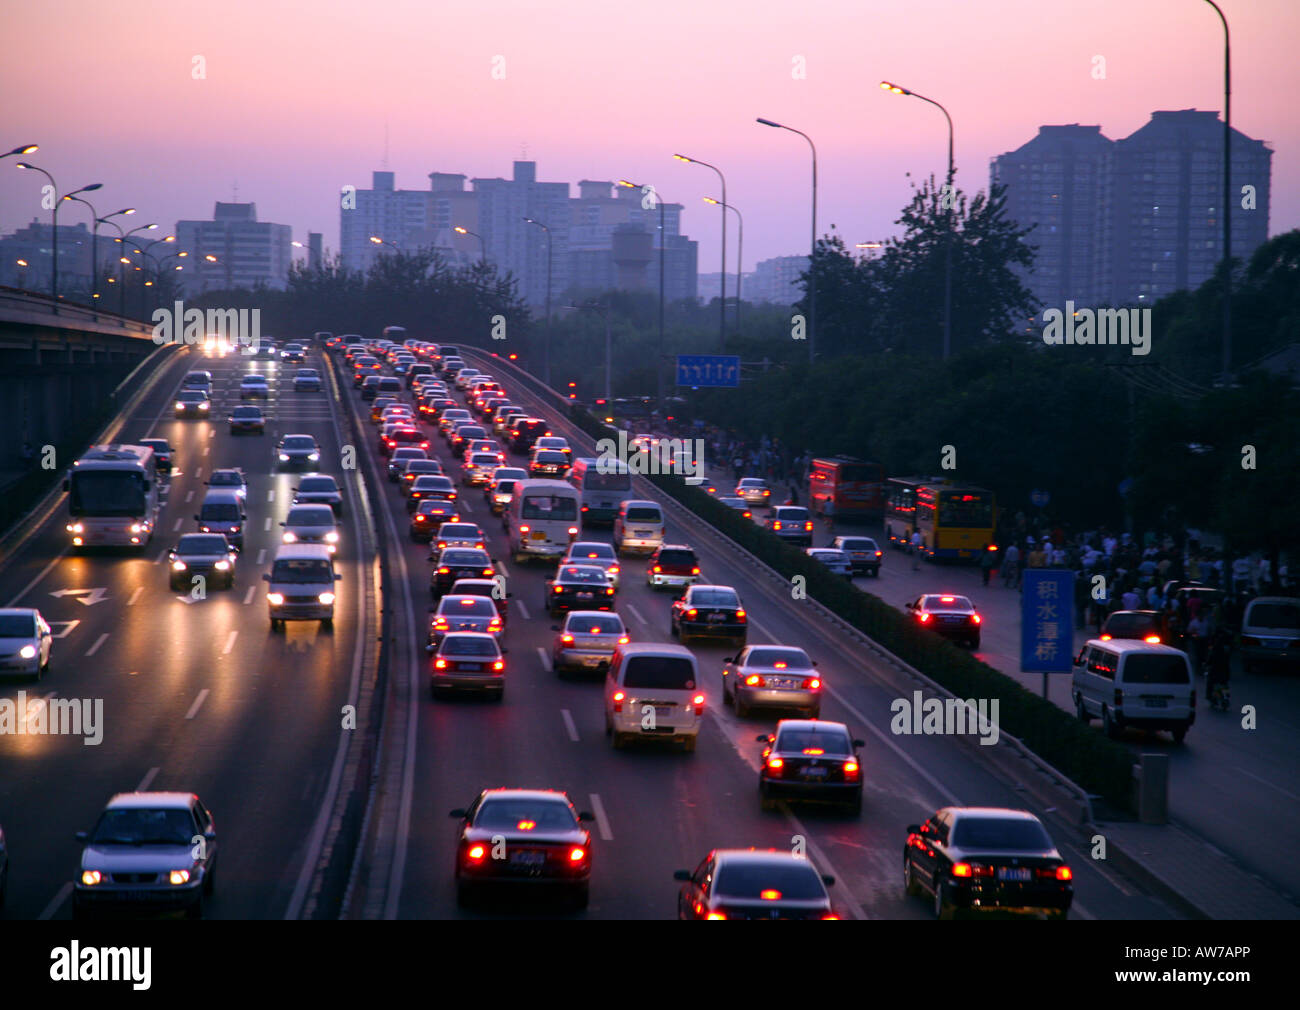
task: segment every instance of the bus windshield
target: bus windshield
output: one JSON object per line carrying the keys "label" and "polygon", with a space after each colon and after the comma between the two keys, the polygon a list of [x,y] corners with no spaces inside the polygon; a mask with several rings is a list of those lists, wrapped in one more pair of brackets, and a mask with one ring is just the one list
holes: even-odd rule
{"label": "bus windshield", "polygon": [[940,495],[938,520],[941,525],[956,527],[988,527],[992,525],[992,515],[991,502],[988,496],[963,492],[945,492]]}
{"label": "bus windshield", "polygon": [[561,496],[543,495],[527,495],[522,504],[522,519],[543,520],[572,521],[577,519],[577,503],[573,498]]}
{"label": "bus windshield", "polygon": [[128,471],[106,471],[74,471],[71,476],[69,506],[70,514],[74,516],[143,516],[146,510],[146,503],[143,477],[139,473]]}

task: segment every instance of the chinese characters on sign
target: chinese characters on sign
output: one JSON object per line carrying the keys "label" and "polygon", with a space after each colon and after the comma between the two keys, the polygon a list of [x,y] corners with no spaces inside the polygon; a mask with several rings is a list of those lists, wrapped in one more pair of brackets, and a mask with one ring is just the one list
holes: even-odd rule
{"label": "chinese characters on sign", "polygon": [[1021,670],[1025,672],[1070,672],[1072,667],[1073,621],[1073,572],[1066,570],[1025,570],[1022,591],[1022,619]]}

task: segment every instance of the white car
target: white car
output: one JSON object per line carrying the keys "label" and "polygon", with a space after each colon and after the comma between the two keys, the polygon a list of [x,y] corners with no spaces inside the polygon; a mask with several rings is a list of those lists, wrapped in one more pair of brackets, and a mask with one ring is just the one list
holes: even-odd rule
{"label": "white car", "polygon": [[38,610],[31,608],[0,609],[0,675],[23,675],[39,680],[48,670],[53,637],[51,629]]}
{"label": "white car", "polygon": [[620,563],[614,548],[606,543],[591,541],[581,541],[570,544],[569,549],[559,563],[560,566],[575,564],[596,566],[604,570],[611,584],[616,590],[619,586]]}
{"label": "white car", "polygon": [[299,504],[291,507],[285,521],[279,523],[284,529],[281,542],[288,544],[324,544],[331,555],[336,552],[339,539],[336,519],[333,509],[328,504]]}
{"label": "white car", "polygon": [[833,573],[852,579],[852,569],[851,560],[845,551],[833,548],[808,547],[804,550],[807,555],[825,566]]}
{"label": "white car", "polygon": [[304,391],[321,391],[322,387],[321,376],[315,368],[302,368],[297,370],[293,380],[293,387],[295,392]]}

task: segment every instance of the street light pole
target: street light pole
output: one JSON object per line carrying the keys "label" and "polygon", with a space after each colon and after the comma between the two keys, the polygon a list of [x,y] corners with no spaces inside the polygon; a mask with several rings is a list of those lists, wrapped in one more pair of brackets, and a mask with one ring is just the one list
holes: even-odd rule
{"label": "street light pole", "polygon": [[[735,327],[738,335],[740,331],[740,320],[742,288],[743,254],[743,217],[738,209],[733,205],[723,204],[723,206],[737,214],[738,222],[737,278],[736,287],[736,306]],[[704,202],[717,205],[720,201],[705,196]]]}
{"label": "street light pole", "polygon": [[726,247],[726,186],[725,177],[720,169],[709,163],[679,154],[674,154],[674,158],[684,162],[698,164],[704,167],[712,169],[719,177],[721,185],[723,207],[721,213],[722,236],[721,241],[720,305],[720,339],[719,350],[725,350],[725,315]]}
{"label": "street light pole", "polygon": [[665,202],[659,192],[651,186],[640,186],[625,179],[618,182],[620,186],[639,190],[643,193],[653,193],[659,212],[659,296],[658,317],[659,351],[655,358],[657,399],[660,411],[665,412],[662,367],[662,353],[665,346],[664,316],[665,310],[665,255],[666,245]]}
{"label": "street light pole", "polygon": [[815,145],[810,137],[805,133],[792,127],[759,117],[755,120],[760,124],[775,128],[784,129],[802,136],[809,144],[812,156],[812,230],[809,275],[809,315],[807,336],[809,351],[809,362],[811,366],[815,359],[816,294],[817,216],[817,157]]}
{"label": "street light pole", "polygon": [[549,387],[550,383],[551,320],[552,262],[552,234],[549,226],[529,217],[524,217],[524,221],[540,228],[545,232],[547,241],[547,281],[545,307],[546,319],[543,366],[543,383]]}
{"label": "street light pole", "polygon": [[[151,223],[130,230],[123,233],[121,241],[123,245],[131,236],[137,232],[156,229],[159,226],[155,223]],[[120,314],[125,316],[125,286],[124,283],[120,292],[121,306],[122,310]],[[141,303],[142,310],[144,305],[143,293]],[[132,243],[136,248],[140,248],[138,243]],[[119,279],[121,279],[121,272],[119,268]]]}
{"label": "street light pole", "polygon": [[920,94],[887,81],[882,81],[880,87],[892,93],[915,97],[940,109],[947,121],[949,138],[948,151],[947,198],[949,205],[946,209],[945,276],[943,345],[943,360],[949,359],[951,348],[951,300],[952,278],[952,240],[953,236],[952,205],[955,201],[953,182],[955,172],[954,159],[954,132],[952,119],[945,107],[941,104]]}
{"label": "street light pole", "polygon": [[45,170],[25,162],[17,162],[16,168],[39,171],[49,180],[55,196],[52,212],[52,259],[51,294],[56,314],[58,307],[58,214],[62,200],[74,197],[81,193],[98,190],[103,184],[96,183],[81,187],[63,197],[59,197],[57,184],[52,175]]}
{"label": "street light pole", "polygon": [[468,235],[476,238],[480,241],[481,253],[481,263],[485,265],[486,263],[485,241],[482,236],[461,226],[456,226],[453,230],[459,234]]}
{"label": "street light pole", "polygon": [[97,235],[99,225],[106,222],[111,223],[110,219],[117,216],[128,216],[136,212],[136,208],[125,208],[116,212],[106,215],[102,218],[96,217],[92,239],[92,259],[94,263],[94,279],[92,301],[97,301],[99,297],[98,280]]}
{"label": "street light pole", "polygon": [[1231,318],[1231,292],[1232,288],[1230,216],[1232,200],[1230,189],[1231,103],[1230,39],[1228,23],[1223,12],[1213,0],[1206,0],[1214,9],[1222,22],[1224,31],[1224,108],[1222,237],[1224,265],[1222,356],[1223,383],[1227,386],[1231,380],[1231,345],[1232,341]]}

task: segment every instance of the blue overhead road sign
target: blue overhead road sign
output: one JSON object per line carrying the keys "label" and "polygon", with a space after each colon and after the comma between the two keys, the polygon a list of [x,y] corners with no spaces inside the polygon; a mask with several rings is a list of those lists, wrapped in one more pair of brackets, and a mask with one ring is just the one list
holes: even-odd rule
{"label": "blue overhead road sign", "polygon": [[738,387],[740,376],[740,356],[718,355],[678,355],[677,360],[677,385],[697,387]]}

